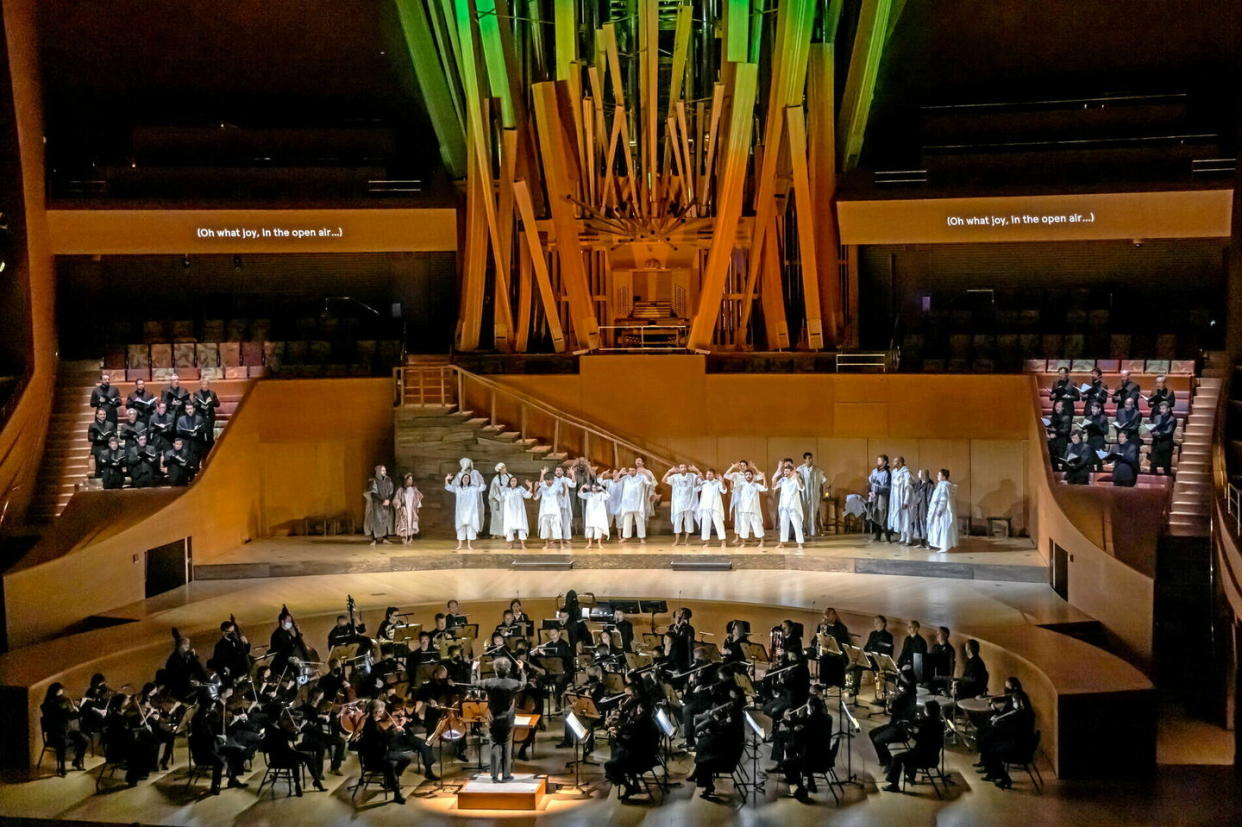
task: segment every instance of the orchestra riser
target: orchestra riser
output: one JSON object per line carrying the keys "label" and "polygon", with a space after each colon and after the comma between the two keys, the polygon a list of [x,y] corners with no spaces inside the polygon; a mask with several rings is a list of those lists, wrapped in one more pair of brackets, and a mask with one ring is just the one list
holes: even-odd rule
{"label": "orchestra riser", "polygon": [[[91,394],[99,378],[98,362],[65,362],[59,375],[57,402],[58,406],[53,412],[38,480],[38,488],[28,516],[30,523],[46,523],[60,515],[76,490],[97,486],[98,482],[91,476],[90,447],[86,434],[95,414],[89,403]],[[220,436],[251,384],[251,380],[219,380],[212,385],[220,400],[215,425],[216,438]],[[114,382],[123,401],[134,388],[133,382]],[[167,383],[149,382],[148,389],[154,394],[161,393]],[[192,392],[198,383],[182,385]]]}

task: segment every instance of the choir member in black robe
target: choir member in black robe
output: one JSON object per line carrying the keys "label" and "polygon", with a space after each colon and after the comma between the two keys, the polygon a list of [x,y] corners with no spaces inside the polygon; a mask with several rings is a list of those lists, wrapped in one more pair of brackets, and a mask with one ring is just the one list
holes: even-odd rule
{"label": "choir member in black robe", "polygon": [[101,475],[104,489],[119,489],[123,487],[124,479],[125,453],[120,447],[118,438],[114,435],[109,438],[107,449],[102,456],[103,471]]}
{"label": "choir member in black robe", "polygon": [[919,469],[916,477],[912,482],[908,509],[910,529],[910,540],[909,545],[927,548],[927,521],[931,496],[935,487],[935,482],[931,478],[928,469]]}
{"label": "choir member in black robe", "polygon": [[1086,434],[1086,444],[1089,450],[1088,460],[1090,468],[1102,469],[1103,463],[1096,452],[1105,450],[1106,443],[1111,427],[1107,417],[1103,411],[1103,401],[1096,401],[1088,404],[1088,411],[1083,424]]}
{"label": "choir member in black robe", "polygon": [[168,410],[167,405],[162,399],[156,403],[155,410],[147,422],[149,443],[161,454],[172,448],[172,440],[175,435],[176,415]]}
{"label": "choir member in black robe", "polygon": [[117,427],[117,434],[123,448],[127,449],[136,445],[138,434],[147,434],[147,426],[140,421],[137,409],[131,408],[126,411],[126,418]]}
{"label": "choir member in black robe", "polygon": [[178,375],[172,375],[169,381],[169,387],[164,390],[161,397],[168,407],[169,411],[179,416],[184,407],[184,405],[189,396],[189,392],[184,388],[180,386],[180,381]]}
{"label": "choir member in black robe", "polygon": [[1120,408],[1126,398],[1130,398],[1137,402],[1141,394],[1141,390],[1139,386],[1130,379],[1130,370],[1123,370],[1120,374],[1121,381],[1117,388],[1113,393],[1112,400]]}
{"label": "choir member in black robe", "polygon": [[1121,407],[1116,412],[1116,425],[1119,437],[1131,434],[1135,439],[1136,444],[1139,444],[1139,440],[1142,417],[1138,410],[1135,398],[1131,397],[1126,397]]}
{"label": "choir member in black robe", "polygon": [[1058,377],[1051,389],[1050,395],[1054,405],[1059,401],[1064,400],[1068,409],[1073,413],[1075,404],[1080,398],[1080,393],[1069,377],[1069,371],[1067,367],[1060,367],[1058,371]]}
{"label": "choir member in black robe", "polygon": [[1063,459],[1073,425],[1073,415],[1072,408],[1069,403],[1062,399],[1056,402],[1047,427],[1049,439],[1048,445],[1052,465],[1055,471],[1062,468],[1064,463]]}
{"label": "choir member in black robe", "polygon": [[190,458],[193,470],[197,471],[203,454],[205,423],[194,410],[192,403],[187,402],[183,409],[183,413],[178,417],[176,427],[176,434],[182,438]]}
{"label": "choir member in black robe", "polygon": [[148,444],[146,433],[138,434],[134,445],[125,450],[125,467],[133,488],[140,488],[151,487],[158,484],[160,457],[157,451]]}
{"label": "choir member in black robe", "polygon": [[145,388],[145,380],[140,378],[135,380],[135,389],[128,395],[125,405],[127,409],[132,408],[138,411],[138,418],[145,426],[154,412],[158,399]]}
{"label": "choir member in black robe", "polygon": [[1071,435],[1070,443],[1067,447],[1063,462],[1066,472],[1066,483],[1074,485],[1080,485],[1089,483],[1090,470],[1093,465],[1092,458],[1099,459],[1082,440],[1082,435],[1080,431],[1074,430]]}
{"label": "choir member in black robe", "polygon": [[101,377],[97,387],[91,391],[90,406],[97,409],[104,409],[107,420],[116,425],[118,418],[118,409],[121,403],[119,391],[110,384],[110,375],[105,373]]}
{"label": "choir member in black robe", "polygon": [[1171,404],[1166,401],[1160,404],[1150,421],[1152,428],[1150,434],[1152,439],[1151,450],[1149,454],[1150,469],[1152,473],[1157,473],[1160,468],[1164,469],[1165,474],[1172,475],[1171,464],[1174,446],[1174,434],[1177,424],[1175,417],[1171,413]]}
{"label": "choir member in black robe", "polygon": [[1136,484],[1140,461],[1139,454],[1139,440],[1133,433],[1127,433],[1123,437],[1124,441],[1115,452],[1109,455],[1108,459],[1113,460],[1113,477],[1114,485],[1120,487],[1132,487]]}
{"label": "choir member in black robe", "polygon": [[165,473],[168,484],[174,486],[187,486],[193,475],[190,457],[181,437],[176,437],[171,448],[164,453],[163,457]]}
{"label": "choir member in black robe", "polygon": [[1174,391],[1167,387],[1165,375],[1158,375],[1155,380],[1156,386],[1152,393],[1147,399],[1148,406],[1153,415],[1159,411],[1160,404],[1164,402],[1168,403],[1170,413],[1174,410],[1176,395]]}
{"label": "choir member in black robe", "polygon": [[214,442],[214,429],[217,410],[221,404],[215,391],[210,388],[210,380],[205,377],[200,380],[200,387],[193,395],[192,399],[196,411],[205,423],[203,438],[204,453],[210,450]]}
{"label": "choir member in black robe", "polygon": [[91,452],[95,462],[95,470],[94,475],[97,479],[102,477],[105,464],[105,458],[109,449],[109,441],[116,436],[116,424],[107,419],[106,408],[98,407],[95,412],[95,419],[88,428],[88,440],[91,446]]}
{"label": "choir member in black robe", "polygon": [[1089,409],[1092,402],[1098,402],[1102,405],[1108,401],[1109,393],[1108,389],[1102,379],[1102,371],[1098,368],[1091,369],[1091,380],[1086,391],[1080,391],[1085,409]]}

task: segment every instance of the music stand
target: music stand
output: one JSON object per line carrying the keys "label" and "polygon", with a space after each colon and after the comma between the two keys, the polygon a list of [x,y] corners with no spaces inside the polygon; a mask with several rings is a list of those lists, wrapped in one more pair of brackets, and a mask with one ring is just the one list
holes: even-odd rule
{"label": "music stand", "polygon": [[668,766],[672,756],[672,741],[676,730],[677,724],[670,715],[668,703],[660,703],[656,708],[655,721],[660,732],[664,754],[662,762],[662,784],[665,788],[680,787],[682,782],[673,782],[669,780],[669,773]]}
{"label": "music stand", "polygon": [[571,736],[574,740],[575,750],[575,760],[571,762],[575,770],[574,783],[573,787],[583,799],[590,798],[592,794],[590,787],[584,787],[581,781],[580,772],[580,765],[584,762],[577,759],[580,748],[585,753],[585,742],[591,732],[577,717],[572,710],[566,713],[565,722]]}
{"label": "music stand", "polygon": [[761,747],[766,741],[773,728],[773,723],[770,717],[757,710],[745,709],[742,714],[746,727],[746,734],[744,758],[750,758],[752,764],[750,778],[744,782],[742,791],[743,805],[749,800],[758,801],[759,797],[765,794],[766,782],[766,774],[759,769],[759,763]]}
{"label": "music stand", "polygon": [[624,676],[618,672],[606,672],[603,676],[603,680],[606,690],[611,694],[616,694],[624,692]]}
{"label": "music stand", "polygon": [[[861,647],[847,644],[841,647],[847,657],[846,669],[856,669],[866,671],[873,671],[872,665]],[[859,685],[855,685],[851,703],[855,707],[859,706],[858,699],[862,689]],[[861,673],[858,673],[856,684],[861,682]]]}
{"label": "music stand", "polygon": [[[599,720],[602,716],[594,700],[589,696],[570,693],[565,696],[569,699],[570,711],[566,713],[566,721],[572,716],[580,723],[584,720],[589,723],[591,730],[594,726],[594,722]],[[598,766],[598,762],[592,761],[585,749],[585,741],[583,741],[583,752],[580,759],[576,756],[575,760],[588,765]],[[567,762],[566,767],[570,766]]]}
{"label": "music stand", "polygon": [[834,737],[838,739],[846,739],[847,755],[847,775],[842,784],[854,784],[861,787],[865,786],[862,782],[857,780],[852,768],[852,742],[855,733],[861,731],[861,726],[851,713],[844,700],[844,692],[838,695],[838,732]]}
{"label": "music stand", "polygon": [[[464,723],[470,724],[472,729],[477,725],[490,722],[492,718],[487,700],[463,700],[461,718]],[[482,737],[481,726],[476,738],[477,768],[481,772],[484,768],[481,755],[483,735]]]}
{"label": "music stand", "polygon": [[653,661],[653,656],[628,652],[623,654],[627,665],[630,670],[642,669],[652,665]]}
{"label": "music stand", "polygon": [[734,681],[741,690],[746,698],[748,702],[758,694],[749,675],[742,672],[734,673]]}

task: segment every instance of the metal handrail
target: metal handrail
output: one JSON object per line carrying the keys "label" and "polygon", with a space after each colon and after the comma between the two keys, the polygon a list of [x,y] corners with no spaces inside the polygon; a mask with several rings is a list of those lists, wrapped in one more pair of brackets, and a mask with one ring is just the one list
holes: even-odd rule
{"label": "metal handrail", "polygon": [[405,394],[412,372],[418,376],[418,406],[428,403],[426,375],[434,374],[433,386],[439,389],[438,404],[450,405],[453,398],[459,407],[464,408],[468,383],[474,383],[488,392],[487,417],[489,425],[496,426],[497,400],[508,400],[518,405],[519,419],[516,429],[520,439],[527,438],[528,412],[533,410],[552,419],[551,453],[557,454],[566,430],[576,430],[582,433],[583,455],[589,457],[592,444],[611,445],[611,467],[620,467],[622,452],[644,456],[648,464],[667,468],[677,465],[679,461],[641,446],[581,418],[564,412],[523,392],[466,370],[457,365],[448,363],[435,365],[406,365],[393,371],[399,406],[404,404]]}

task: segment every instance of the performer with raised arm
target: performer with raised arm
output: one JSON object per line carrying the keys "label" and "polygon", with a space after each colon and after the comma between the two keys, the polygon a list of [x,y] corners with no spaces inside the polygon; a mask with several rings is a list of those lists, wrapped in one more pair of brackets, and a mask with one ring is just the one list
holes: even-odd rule
{"label": "performer with raised arm", "polygon": [[573,509],[573,490],[579,485],[572,468],[567,472],[565,467],[557,465],[554,469],[553,483],[556,493],[556,500],[561,511],[561,536],[563,540],[568,541],[572,539]]}
{"label": "performer with raised arm", "polygon": [[888,516],[888,530],[897,535],[899,543],[908,544],[911,536],[909,507],[912,494],[912,480],[910,470],[902,456],[896,456],[891,471],[891,485]]}
{"label": "performer with raised arm", "polygon": [[779,525],[779,541],[776,548],[783,548],[788,539],[792,527],[798,550],[803,550],[805,541],[804,534],[803,494],[804,486],[802,478],[790,464],[785,464],[779,477],[774,477],[773,489],[777,494],[777,510]]}
{"label": "performer with raised arm", "polygon": [[938,473],[937,482],[929,504],[928,531],[928,543],[932,549],[946,553],[958,544],[958,534],[956,514],[956,499],[957,485],[949,481],[950,471],[942,467]]}
{"label": "performer with raised arm", "polygon": [[602,540],[609,537],[608,499],[610,494],[603,487],[599,477],[588,486],[584,485],[577,495],[584,503],[583,529],[587,541],[586,548],[590,549],[593,540],[597,549],[602,549]]}
{"label": "performer with raised arm", "polygon": [[526,542],[529,530],[526,501],[532,498],[533,484],[528,480],[523,484],[514,475],[509,475],[507,485],[500,493],[500,508],[505,533],[504,537],[510,548],[514,548],[514,541],[519,542],[522,549],[526,549]]}
{"label": "performer with raised arm", "polygon": [[622,478],[622,498],[621,502],[622,518],[622,532],[621,543],[626,543],[636,532],[641,545],[645,545],[647,518],[649,503],[648,493],[654,479],[650,472],[636,468]]}
{"label": "performer with raised arm", "polygon": [[603,472],[599,475],[598,480],[608,494],[607,505],[610,528],[620,542],[622,531],[622,515],[621,508],[623,489],[622,480],[626,469],[615,469],[615,470]]}
{"label": "performer with raised arm", "polygon": [[503,497],[503,492],[508,488],[513,477],[508,473],[505,463],[501,462],[495,465],[495,475],[492,479],[488,491],[488,499],[490,515],[489,530],[490,536],[494,538],[501,538],[507,536],[504,519],[505,515]]}
{"label": "performer with raised arm", "polygon": [[700,479],[697,473],[690,471],[684,462],[667,470],[661,482],[669,485],[671,490],[670,505],[670,514],[674,537],[673,546],[682,544],[684,535],[684,544],[688,545],[690,535],[696,530],[696,522],[695,518],[697,505],[696,493]]}
{"label": "performer with raised arm", "polygon": [[644,478],[646,485],[644,495],[644,504],[643,515],[645,524],[649,524],[654,516],[657,494],[657,479],[654,473],[646,466],[644,457],[636,456],[634,460],[634,475]]}
{"label": "performer with raised arm", "polygon": [[741,480],[733,483],[732,492],[734,512],[734,527],[737,538],[735,546],[744,547],[751,534],[755,535],[758,548],[764,548],[764,528],[762,507],[759,495],[768,490],[766,485],[755,479],[755,472],[749,468],[741,474]]}
{"label": "performer with raised arm", "polygon": [[540,481],[532,496],[539,502],[537,517],[539,536],[545,541],[543,548],[548,549],[553,540],[557,541],[562,549],[568,548],[567,541],[562,532],[563,521],[561,507],[558,499],[559,487],[553,478],[548,478],[546,466],[540,470]]}
{"label": "performer with raised arm", "polygon": [[[725,482],[718,477],[714,469],[708,468],[698,486],[697,518],[701,527],[701,538],[704,548],[708,547],[713,526],[722,549],[726,547],[726,537],[724,525],[724,515],[723,496],[726,490]],[[690,466],[691,471],[699,475],[698,468]]]}
{"label": "performer with raised arm", "polygon": [[803,482],[803,491],[804,533],[807,538],[817,536],[822,532],[821,519],[821,504],[824,496],[831,487],[823,470],[814,464],[814,455],[809,451],[803,453],[803,463],[797,467],[797,471]]}
{"label": "performer with raised arm", "polygon": [[482,526],[481,504],[484,487],[480,476],[477,481],[473,474],[468,473],[464,464],[462,472],[457,475],[445,475],[445,490],[455,494],[455,525],[457,541],[456,550],[462,550],[464,541],[466,550],[473,550],[472,541],[476,539]]}
{"label": "performer with raised arm", "polygon": [[370,545],[374,546],[380,543],[388,543],[387,537],[392,533],[393,519],[392,499],[395,492],[395,483],[387,474],[387,468],[382,464],[376,466],[374,476],[369,479],[364,494],[366,505],[364,516],[364,534],[371,538]]}

